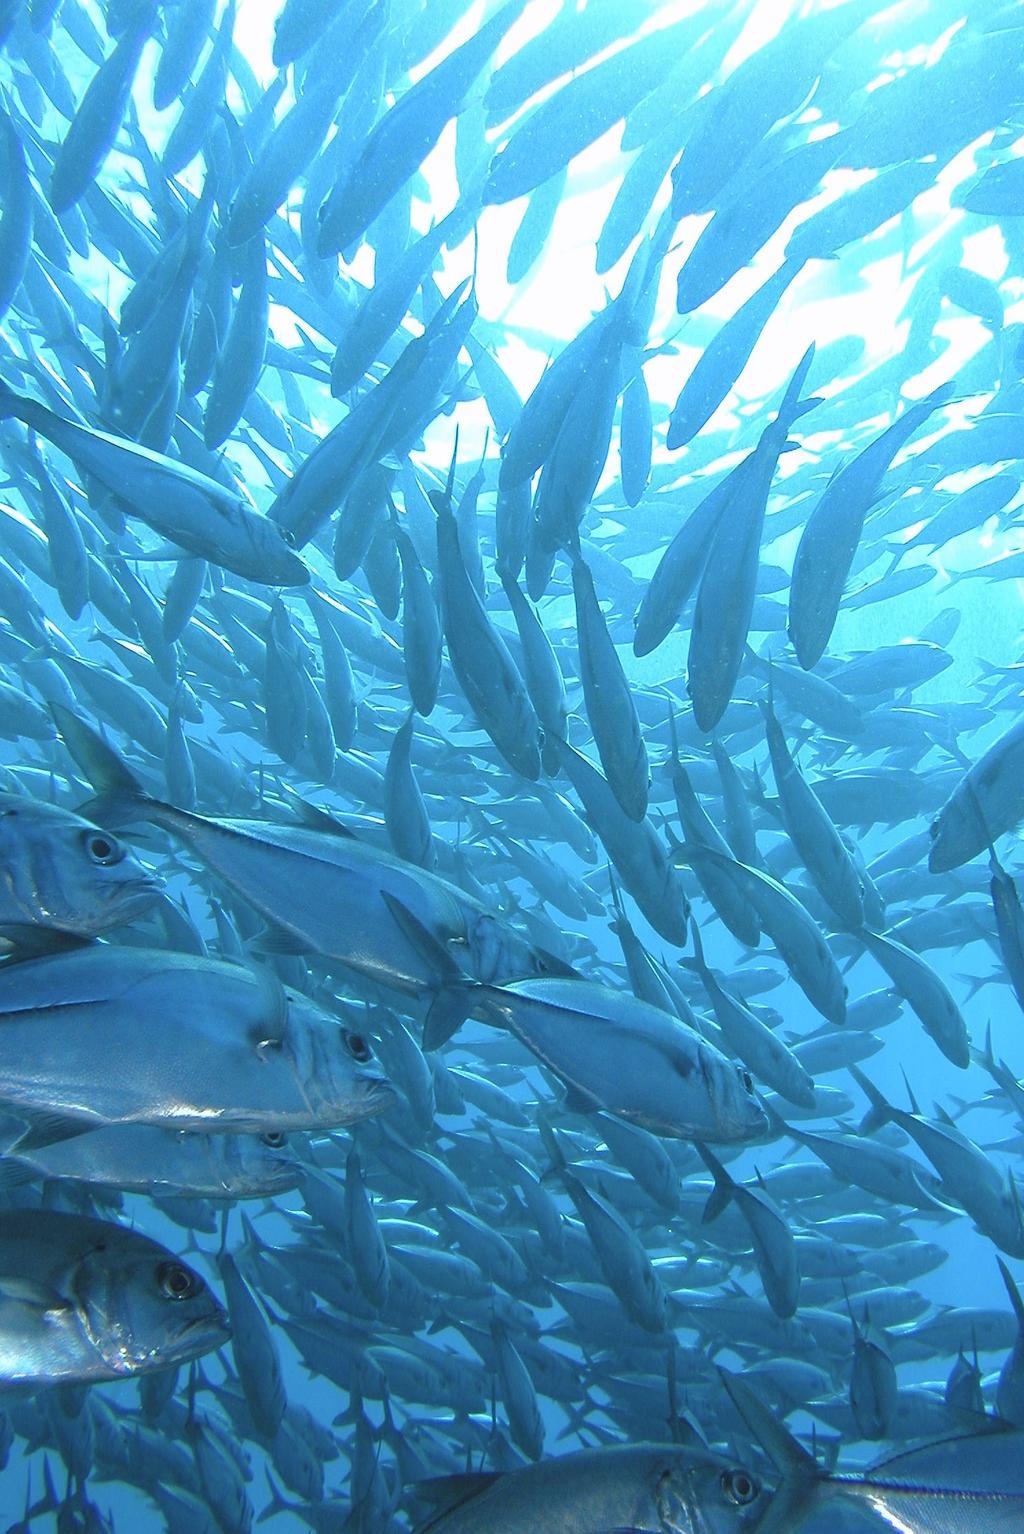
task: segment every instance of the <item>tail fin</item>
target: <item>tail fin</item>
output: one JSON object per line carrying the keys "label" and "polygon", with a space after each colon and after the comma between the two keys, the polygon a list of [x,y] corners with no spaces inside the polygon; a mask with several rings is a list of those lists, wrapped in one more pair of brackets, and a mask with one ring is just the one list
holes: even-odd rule
{"label": "tail fin", "polygon": [[855,1065],[850,1065],[850,1072],[869,1100],[872,1106],[862,1121],[860,1129],[863,1134],[874,1133],[891,1119],[893,1110],[881,1093]]}
{"label": "tail fin", "polygon": [[472,982],[468,981],[443,943],[396,897],[383,890],[382,899],[402,934],[434,972],[435,978],[431,1002],[424,1020],[422,1046],[428,1052],[440,1048],[458,1029],[465,1020],[471,1007]]}
{"label": "tail fin", "polygon": [[707,1224],[715,1220],[727,1207],[733,1196],[735,1185],[733,1179],[722,1164],[702,1142],[695,1142],[695,1148],[714,1178],[714,1188],[708,1199],[701,1222]]}
{"label": "tail fin", "polygon": [[297,1505],[286,1500],[270,1473],[269,1469],[264,1469],[271,1493],[271,1500],[268,1504],[257,1516],[255,1522],[262,1523],[282,1512],[294,1510]]}

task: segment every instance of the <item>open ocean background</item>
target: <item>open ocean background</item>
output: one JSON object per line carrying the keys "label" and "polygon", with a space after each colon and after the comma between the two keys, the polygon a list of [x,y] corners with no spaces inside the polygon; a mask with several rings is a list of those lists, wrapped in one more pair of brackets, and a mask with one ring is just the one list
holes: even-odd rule
{"label": "open ocean background", "polygon": [[[909,685],[900,670],[853,697],[864,727],[849,736],[822,727],[775,689],[790,750],[868,866],[926,828],[963,775],[945,741],[974,761],[1021,716],[1022,579],[1002,577],[996,561],[1024,557],[1020,463],[1024,450],[1024,201],[1003,217],[966,212],[962,193],[988,165],[1024,151],[1024,32],[1017,9],[978,0],[888,7],[848,0],[866,19],[784,125],[806,139],[856,119],[848,105],[918,69],[936,71],[930,119],[906,124],[910,158],[927,157],[929,130],[939,144],[933,183],[900,213],[826,260],[810,259],[771,313],[733,387],[692,442],[669,451],[665,426],[683,382],[715,334],[774,272],[797,225],[878,175],[878,168],[830,170],[743,266],[692,314],[676,311],[676,283],[712,212],[681,215],[657,282],[641,363],[653,421],[651,477],[636,505],[625,504],[618,423],[583,527],[585,556],[641,721],[651,767],[651,824],[680,839],[669,774],[668,704],[680,718],[683,757],[712,819],[723,822],[709,739],[694,724],[686,687],[692,603],[652,654],[633,655],[633,618],[668,541],[716,479],[754,447],[808,345],[817,346],[808,388],[822,403],[798,424],[772,484],[760,553],[771,626],[750,629],[753,650],[796,666],[785,632],[787,584],[803,522],[830,477],[910,405],[950,379],[955,393],[897,453],[869,515],[820,675],[841,688],[846,661],[916,641],[945,612],[938,671]],[[489,618],[508,637],[514,622],[495,570],[495,506],[502,434],[472,360],[483,347],[525,400],[550,362],[621,289],[632,259],[670,203],[679,131],[664,94],[645,132],[629,130],[645,103],[573,157],[555,211],[527,269],[509,274],[510,251],[536,194],[484,206],[418,283],[399,335],[407,341],[467,277],[479,312],[434,412],[406,451],[386,457],[393,493],[426,566],[432,513],[424,491],[442,488],[458,426],[458,485],[484,464],[475,521]],[[484,94],[507,59],[577,7],[530,0],[420,169],[363,237],[330,259],[310,259],[302,224],[308,166],[266,226],[270,342],[254,405],[218,452],[262,512],[282,481],[396,358],[394,339],[359,385],[334,399],[328,369],[364,291],[464,196],[471,163],[484,166],[520,121],[488,117]],[[437,709],[415,723],[411,755],[447,878],[465,860],[495,907],[593,978],[628,987],[601,844],[579,857],[527,783],[501,762],[446,667]],[[404,624],[360,566],[341,580],[332,569],[329,536],[303,549],[315,577],[393,656],[386,667],[351,649],[358,709],[354,739],[324,773],[301,748],[287,763],[267,745],[261,675],[242,699],[199,649],[179,645],[180,670],[201,703],[186,740],[227,765],[217,793],[200,771],[196,809],[211,814],[276,814],[284,783],[386,847],[382,779],[390,742],[409,706],[400,660]],[[0,325],[0,374],[18,392],[79,406],[90,389],[81,349],[103,362],[97,304],[116,322],[140,275],[86,201],[57,237],[38,220],[28,272]],[[505,1121],[470,1083],[458,1113],[448,1099],[419,1141],[478,1195],[477,1212],[522,1250],[543,1291],[548,1272],[524,1203],[494,1168],[492,1135],[532,1157],[566,1222],[576,1218],[536,1132],[537,1103],[557,1102],[557,1082],[511,1037],[470,1020],[443,1049],[441,1068],[487,1077],[506,1095]],[[923,955],[952,991],[979,1050],[990,1028],[996,1056],[1024,1077],[1024,1023],[998,948],[985,857],[932,876],[920,844],[890,884],[886,929]],[[522,1463],[493,1370],[459,1326],[459,1297],[434,1295],[431,1316],[331,1317],[358,1345],[423,1343],[462,1357],[484,1388],[475,1404],[404,1399],[397,1374],[389,1410],[433,1474]],[[416,1528],[396,1483],[396,1452],[381,1401],[309,1374],[282,1329],[274,1325],[288,1396],[334,1432],[340,1455],[324,1467],[332,1511],[278,1512],[273,1528]],[[654,1406],[667,1354],[649,1355],[645,1406],[619,1381],[637,1374],[637,1353],[583,1336],[551,1292],[530,1305],[540,1338],[589,1380],[590,1405],[563,1438],[580,1405],[538,1390],[547,1455],[609,1440],[669,1435],[669,1409]],[[97,67],[72,38],[72,11],[106,43],[104,7],[91,0],[7,6],[0,89],[16,134],[59,142]],[[893,1104],[941,1105],[1009,1178],[1018,1176],[1024,1126],[976,1061],[964,1072],[943,1057],[905,1004],[863,1070]],[[104,160],[96,184],[161,253],[183,208],[201,194],[207,163],[201,152],[168,178],[169,200],[159,203],[160,163],[181,106],[153,107],[159,26],[142,51],[129,98],[133,122]],[[47,573],[39,512],[12,454],[0,514],[0,552],[52,627],[32,658],[59,661],[67,644],[92,664],[127,678],[146,638],[116,630],[95,601],[72,618]],[[165,1520],[139,1486],[105,1476],[97,1439],[59,1438],[46,1403],[10,1401],[15,1435],[0,1480],[0,1527],[13,1527],[43,1490],[43,1457],[63,1493],[66,1458],[89,1471],[87,1494],[118,1531],[161,1529]],[[611,1170],[592,1179],[658,1262],[706,1251],[725,1263],[712,1295],[763,1294],[750,1254],[701,1223],[696,1203],[669,1217],[629,1183],[593,1121],[566,1115],[567,1148]],[[979,1307],[1011,1314],[992,1243],[955,1207],[942,1219],[899,1212],[911,1240],[942,1244],[945,1261],[905,1281],[896,1271],[870,1287],[922,1296],[921,1317]],[[745,665],[720,733],[754,804],[761,853],[802,894],[807,882],[778,818],[760,708],[765,675]],[[497,7],[460,0],[392,0],[386,105],[471,37]],[[1017,32],[1021,67],[992,79],[991,121],[960,143],[945,135],[942,61],[962,29],[982,32],[1002,15]],[[788,1043],[826,1027],[766,939],[751,953],[730,936],[684,868],[709,963],[726,986],[763,965],[770,1022]],[[220,1210],[104,1192],[101,1203],[181,1254],[217,1285]],[[272,56],[279,0],[239,0],[223,108],[240,125],[279,73]],[[569,744],[597,762],[582,695],[570,565],[560,556],[537,609],[567,682]],[[0,709],[3,783],[42,796],[49,771],[57,801],[74,807],[89,790],[58,741],[21,735]],[[217,881],[158,832],[128,833],[215,954],[219,937],[207,896]],[[708,90],[819,5],[765,0],[711,10],[735,34]],[[442,1250],[458,1245],[441,1209],[400,1188],[363,1127],[355,1131],[378,1218],[421,1218]],[[263,1244],[322,1243],[322,1220],[299,1188],[245,1207]],[[701,4],[591,0],[585,11],[616,11],[616,39],[578,69],[653,31],[700,18]],[[1002,506],[935,548],[917,538],[937,511],[998,473],[1017,481]],[[93,519],[100,559],[156,546],[143,521],[121,536],[94,514],[71,460],[48,448],[47,461],[76,513]],[[928,1387],[939,1401],[957,1350],[900,1348],[921,1316],[887,1324],[902,1391]],[[80,707],[160,796],[169,796],[161,762],[69,677]],[[824,1132],[860,1123],[866,1099],[841,1064],[817,1079],[836,1093],[796,1123]],[[570,916],[538,890],[503,838],[543,853],[586,896],[584,916]],[[842,1466],[863,1464],[902,1440],[861,1441],[801,1400],[787,1408],[790,1429],[843,1439]],[[728,1154],[731,1175],[748,1180],[815,1158],[784,1136]],[[707,1013],[685,951],[666,942],[625,895],[627,914],[641,942]],[[851,1001],[891,982],[854,936],[830,932]],[[848,1190],[802,1200],[790,1185],[777,1199],[794,1232],[858,1207]],[[240,1528],[269,1503],[266,1448],[225,1428],[250,1470]],[[682,1363],[679,1397],[715,1443],[736,1445],[735,1421],[709,1407],[706,1380],[689,1389]],[[775,1357],[771,1338],[737,1349],[711,1329],[700,1341],[717,1363],[742,1370]],[[42,705],[42,688],[4,640],[22,626],[0,600],[2,676]],[[402,1085],[380,992],[368,991],[367,1028],[390,1075]],[[728,139],[712,151],[738,160],[732,195],[753,204],[771,185]],[[659,134],[665,166],[623,211],[622,184]],[[301,592],[280,592],[319,683],[316,632]],[[295,1148],[342,1186],[346,1135]],[[835,1402],[847,1402],[849,1357],[822,1354],[810,1333],[804,1358],[830,1373]],[[351,1502],[355,1460],[395,1494],[361,1513]],[[685,1187],[711,1185],[690,1145],[664,1140]],[[139,561],[134,572],[161,603],[175,565]],[[229,1239],[258,1294],[261,1268],[232,1212]],[[138,1411],[136,1383],[95,1387],[119,1414]],[[988,1408],[1007,1348],[980,1353]],[[305,65],[286,69],[276,119],[293,108]],[[1015,829],[996,842],[1009,873],[1021,869]],[[28,154],[37,201],[45,196],[44,155]],[[568,71],[540,87],[527,112],[564,89]],[[0,429],[0,460],[25,431],[11,420]],[[601,1280],[593,1269],[573,1272],[574,1246],[557,1279]],[[830,1310],[846,1316],[845,1276],[836,1274]],[[608,239],[609,213],[617,197],[625,238]],[[47,1180],[35,1194],[60,1206],[65,1186]],[[578,814],[580,802],[564,776],[550,781]],[[698,1340],[681,1316],[673,1327],[683,1350]],[[201,1388],[197,1406],[224,1421],[222,1407]],[[990,417],[1016,420],[987,445]],[[224,1376],[216,1355],[201,1365],[208,1382]],[[907,708],[903,734],[897,743],[890,711]],[[226,579],[267,602],[267,588]],[[167,25],[190,0],[160,8]],[[43,1510],[31,1528],[63,1527]],[[423,1008],[404,1009],[415,1034]],[[890,1125],[881,1140],[908,1145]]]}

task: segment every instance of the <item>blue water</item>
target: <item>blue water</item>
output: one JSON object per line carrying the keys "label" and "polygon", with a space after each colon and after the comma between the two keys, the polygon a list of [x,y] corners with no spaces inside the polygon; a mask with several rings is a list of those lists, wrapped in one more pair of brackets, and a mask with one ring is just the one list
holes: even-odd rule
{"label": "blue water", "polygon": [[[639,721],[650,769],[648,826],[662,853],[685,837],[673,797],[667,716],[673,709],[696,794],[719,831],[727,827],[713,734],[741,774],[765,864],[811,911],[854,1002],[893,983],[812,886],[781,822],[765,733],[766,658],[799,672],[789,592],[800,536],[833,475],[941,384],[949,394],[881,467],[815,678],[833,682],[856,713],[849,729],[802,707],[775,672],[774,700],[790,752],[867,868],[915,836],[871,928],[907,943],[947,985],[975,1053],[966,1069],[941,1053],[904,997],[862,1061],[812,1004],[767,936],[751,951],[727,932],[688,865],[672,874],[691,903],[710,966],[788,1046],[820,1032],[840,1041],[812,1111],[771,1099],[799,1129],[857,1131],[869,1106],[847,1067],[856,1062],[890,1103],[953,1118],[1013,1189],[1023,1131],[1013,1099],[978,1063],[987,1035],[1015,1078],[1024,1071],[1019,1005],[998,940],[986,852],[932,875],[921,838],[966,771],[1019,720],[1021,635],[1021,560],[1022,191],[984,178],[991,164],[1020,168],[1024,38],[1017,9],[986,0],[886,8],[848,0],[851,22],[825,45],[820,4],[527,4],[513,8],[418,157],[399,130],[377,169],[359,157],[375,123],[400,121],[401,99],[499,14],[493,3],[287,4],[309,43],[291,58],[277,0],[155,5],[15,3],[0,8],[5,145],[0,373],[6,386],[92,428],[120,435],[118,354],[174,295],[152,277],[214,189],[165,392],[144,376],[132,438],[242,491],[249,513],[290,526],[284,487],[331,429],[362,405],[364,463],[386,489],[345,490],[289,538],[318,591],[340,606],[356,711],[350,743],[315,731],[324,709],[307,706],[296,738],[248,641],[271,636],[271,601],[294,637],[283,668],[330,704],[330,678],[308,591],[211,565],[165,677],[146,669],[148,633],[128,604],[102,597],[96,565],[117,585],[120,555],[160,608],[182,557],[155,506],[129,506],[127,523],[73,457],[44,442],[46,468],[92,553],[94,584],[76,610],[17,418],[2,423],[0,678],[38,705],[30,727],[0,698],[2,785],[74,808],[90,791],[46,715],[48,661],[65,675],[75,708],[159,794],[173,799],[183,777],[66,661],[69,654],[131,682],[168,724],[177,676],[193,690],[200,710],[183,724],[200,813],[287,821],[290,789],[382,849],[396,844],[382,773],[412,698],[402,655],[410,621],[389,520],[406,530],[437,602],[445,581],[434,525],[456,439],[455,505],[480,467],[475,508],[459,510],[461,563],[480,574],[483,619],[527,674],[501,572],[510,538],[498,479],[521,406],[597,312],[629,316],[559,402],[585,404],[533,459],[533,543],[511,572],[532,599],[566,685],[565,740],[597,767],[602,744],[587,713],[568,545],[577,539]],[[672,1436],[668,1350],[679,1349],[677,1398],[712,1445],[752,1456],[715,1376],[689,1350],[753,1377],[785,1357],[826,1371],[769,1400],[795,1434],[836,1440],[849,1469],[922,1438],[977,1425],[943,1401],[958,1349],[973,1352],[970,1323],[951,1345],[913,1342],[927,1320],[978,1306],[1001,1312],[999,1346],[978,1348],[987,1412],[1015,1330],[995,1248],[952,1196],[928,1216],[849,1187],[772,1181],[780,1169],[821,1164],[784,1133],[718,1151],[733,1178],[769,1190],[790,1233],[811,1236],[834,1214],[873,1213],[892,1221],[888,1243],[939,1243],[946,1255],[926,1272],[873,1271],[873,1248],[854,1240],[850,1281],[804,1271],[803,1289],[833,1320],[780,1334],[735,1207],[717,1224],[699,1218],[712,1182],[688,1139],[659,1136],[684,1190],[678,1213],[658,1209],[604,1142],[601,1119],[564,1106],[563,1080],[511,1035],[472,1019],[430,1056],[438,1102],[428,1129],[401,1103],[380,1120],[462,1180],[479,1218],[509,1241],[530,1275],[518,1285],[475,1265],[441,1198],[401,1186],[374,1126],[290,1139],[290,1153],[343,1188],[348,1144],[357,1143],[377,1221],[417,1220],[430,1250],[463,1252],[483,1300],[426,1292],[426,1314],[374,1309],[356,1284],[350,1313],[318,1303],[313,1323],[362,1349],[382,1346],[390,1400],[309,1374],[280,1322],[311,1312],[301,1267],[286,1293],[230,1211],[226,1239],[269,1318],[288,1396],[334,1437],[324,1498],[275,1514],[281,1528],[412,1530],[426,1514],[407,1483],[468,1468],[507,1471],[535,1459],[511,1415],[488,1327],[500,1312],[536,1389],[545,1453]],[[411,754],[439,872],[581,977],[628,991],[607,865],[617,855],[549,750],[530,781],[484,715],[501,700],[468,698],[451,610],[437,707],[414,715]],[[238,1433],[215,1396],[233,1366],[229,1348],[203,1359],[194,1408],[240,1452],[239,1503],[205,1526],[189,1428],[187,1369],[151,1432],[181,1448],[198,1501],[161,1513],[145,1487],[175,1474],[105,1462],[99,1406],[141,1421],[137,1382],[96,1385],[57,1441],[68,1400],[55,1389],[1,1401],[15,1438],[0,1479],[0,1514],[13,1527],[37,1498],[32,1528],[52,1528],[72,1465],[80,1492],[116,1530],[251,1526],[282,1482],[256,1432]],[[741,625],[740,549],[723,533],[656,648],[634,654],[635,619],[668,544],[702,499],[760,443],[811,343],[807,377],[763,488],[756,605],[718,716],[701,727],[693,605],[722,577],[702,621]],[[688,1294],[642,1352],[537,1125],[551,1121],[583,1182],[619,1212],[669,1290]],[[252,910],[163,832],[127,831],[213,957],[224,950],[210,897],[230,913],[241,961],[274,968],[288,985],[324,996],[317,956],[268,955]],[[88,1209],[135,1224],[218,1283],[223,1203],[180,1215],[149,1197],[48,1178],[11,1190],[13,1203]],[[867,1287],[896,1366],[901,1405],[872,1439],[859,1435],[849,1407],[854,1318]],[[366,406],[456,293],[461,332],[398,435],[374,437]],[[680,392],[712,342],[796,250],[807,258],[735,358],[722,360],[707,412],[688,435],[673,424]],[[349,969],[332,986],[402,1087],[397,1017],[418,1041],[430,996],[378,987]],[[290,1253],[342,1245],[302,1181],[292,1191],[241,1205],[263,1244]],[[314,122],[247,243],[227,238],[268,139],[298,103]],[[634,935],[716,1038],[688,942],[673,942],[623,894]],[[441,220],[449,221],[364,360],[352,318]],[[827,209],[916,164],[920,181],[847,240],[818,235]],[[763,1334],[734,1346],[724,1320],[696,1329],[685,1308],[697,1286],[724,1307],[740,1292],[756,1302]],[[267,347],[247,365],[226,348],[230,319],[257,289],[264,241]],[[135,27],[141,40],[105,145],[89,126],[113,92],[88,92],[101,57],[122,56]],[[614,1320],[600,1346],[570,1315],[551,1283],[600,1284]],[[202,437],[217,355],[222,373],[254,371],[229,431]],[[564,1226],[563,1254],[546,1245],[510,1169],[514,1155],[533,1171]],[[58,217],[51,165],[76,113],[77,155],[96,167]],[[318,246],[317,209],[339,176],[353,233]],[[998,473],[1006,492],[931,540],[927,532]],[[175,126],[202,98],[211,95],[194,154],[177,164]],[[1002,865],[1015,872],[1020,791],[993,833]],[[836,152],[790,194],[794,157],[836,137]],[[400,1351],[435,1363],[423,1400],[406,1393]],[[886,647],[893,669],[862,688],[843,668]],[[706,298],[687,313],[687,288],[724,225]],[[109,940],[177,946],[151,919]],[[896,1126],[862,1129],[932,1169]],[[405,152],[410,165],[375,210],[372,189]],[[755,508],[750,480],[724,512],[737,529]],[[218,584],[254,598],[232,630]],[[333,556],[338,522],[360,547],[339,575]],[[560,472],[569,509],[559,523],[542,497]],[[519,849],[553,862],[543,890]],[[537,1341],[579,1388],[544,1374]],[[224,77],[210,75],[233,21]],[[605,70],[603,90],[586,97],[587,71]],[[332,365],[356,376],[332,393]],[[542,539],[560,527],[546,573]],[[385,1223],[386,1248],[409,1237]]]}

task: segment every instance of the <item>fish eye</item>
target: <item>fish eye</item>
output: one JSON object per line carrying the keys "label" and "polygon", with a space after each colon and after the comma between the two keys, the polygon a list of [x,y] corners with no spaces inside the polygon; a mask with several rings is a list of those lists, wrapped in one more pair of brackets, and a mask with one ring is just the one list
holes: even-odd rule
{"label": "fish eye", "polygon": [[278,524],[280,536],[287,545],[291,548],[295,548],[296,544],[295,537],[291,530]]}
{"label": "fish eye", "polygon": [[734,1505],[743,1506],[748,1505],[758,1498],[760,1490],[759,1484],[753,1476],[743,1469],[723,1471],[720,1480],[721,1489],[726,1499]]}
{"label": "fish eye", "polygon": [[125,849],[117,839],[103,832],[85,831],[82,838],[85,851],[92,862],[99,866],[110,866],[122,860],[125,854]]}
{"label": "fish eye", "polygon": [[164,1262],[157,1268],[157,1284],[164,1298],[177,1302],[193,1298],[199,1291],[199,1282],[185,1265],[173,1262]]}
{"label": "fish eye", "polygon": [[281,1131],[270,1131],[261,1135],[260,1138],[264,1144],[271,1148],[276,1149],[282,1148],[286,1142],[286,1135]]}
{"label": "fish eye", "polygon": [[754,1089],[752,1076],[748,1070],[740,1070],[740,1079],[745,1091],[749,1094],[753,1094]]}
{"label": "fish eye", "polygon": [[372,1052],[367,1042],[363,1036],[355,1033],[345,1032],[344,1037],[348,1048],[353,1057],[360,1062],[369,1061],[372,1057]]}

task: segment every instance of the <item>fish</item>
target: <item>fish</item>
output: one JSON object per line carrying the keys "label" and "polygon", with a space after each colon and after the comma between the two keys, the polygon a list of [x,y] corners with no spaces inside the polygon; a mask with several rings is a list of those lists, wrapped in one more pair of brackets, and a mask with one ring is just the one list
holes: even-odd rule
{"label": "fish", "polygon": [[77,107],[73,120],[55,158],[47,195],[51,207],[58,216],[75,206],[95,178],[113,144],[120,126],[142,51],[156,21],[156,6],[141,3],[120,35],[114,48],[97,70]]}
{"label": "fish", "polygon": [[[1021,20],[1002,0],[818,7],[788,18],[745,0],[694,6],[276,0],[258,39],[236,0],[10,0],[0,10],[0,1238],[9,1219],[98,1221],[184,1253],[232,1330],[115,1390],[63,1382],[53,1355],[37,1354],[39,1387],[3,1392],[0,1449],[8,1522],[239,1533],[285,1513],[322,1534],[562,1525],[583,1534],[1020,1522],[976,1440],[1022,1418],[1020,1157],[1024,1101],[1014,1024],[1024,985],[1018,893],[1022,340],[1015,133],[1021,99]],[[763,1415],[747,1415],[720,1362],[758,1393]]]}
{"label": "fish", "polygon": [[374,218],[415,171],[436,142],[448,122],[458,114],[463,99],[522,8],[522,0],[509,0],[477,33],[425,75],[380,120],[368,136],[348,173],[337,181],[319,211],[318,252],[323,255],[346,249],[367,228]]}
{"label": "fish", "polygon": [[482,600],[467,571],[461,537],[452,504],[452,468],[444,494],[434,492],[433,503],[438,516],[437,541],[441,609],[449,659],[471,708],[508,764],[530,781],[540,775],[540,728],[525,684],[499,632],[489,621]]}
{"label": "fish", "polygon": [[0,1225],[0,1265],[3,1295],[0,1328],[4,1337],[2,1379],[5,1391],[83,1385],[135,1377],[195,1359],[227,1342],[229,1330],[225,1313],[201,1277],[157,1242],[125,1226],[87,1216],[44,1209],[5,1210]]}
{"label": "fish", "polygon": [[649,773],[646,750],[629,685],[603,621],[590,571],[580,553],[574,555],[572,564],[581,675],[586,708],[605,775],[624,812],[634,821],[642,821],[647,813]]}
{"label": "fish", "polygon": [[1024,1491],[1012,1467],[1017,1435],[1016,1430],[964,1434],[887,1456],[861,1474],[826,1474],[780,1422],[769,1421],[767,1410],[745,1382],[732,1375],[724,1382],[738,1409],[783,1474],[782,1484],[772,1497],[759,1527],[765,1531],[811,1529],[823,1519],[839,1520],[838,1526],[902,1526],[910,1530],[954,1528],[967,1509],[971,1525],[984,1533],[1012,1528],[1020,1517]]}
{"label": "fish", "polygon": [[[94,1128],[134,1124],[201,1132],[260,1133],[342,1125],[383,1111],[393,1097],[363,1035],[340,1027],[327,1012],[242,966],[181,953],[95,944],[24,961],[2,971],[5,1065],[0,1105],[27,1127],[10,1149],[34,1149]],[[142,1031],[137,1027],[140,1006],[150,1026]],[[182,1075],[188,1060],[193,1074],[190,1088]],[[104,1061],[117,1060],[124,1069],[113,1073]]]}
{"label": "fish", "polygon": [[1013,829],[1021,817],[1017,787],[1019,780],[1015,765],[1024,740],[1024,734],[1018,725],[1014,725],[999,738],[966,773],[930,825],[931,845],[928,856],[928,865],[933,874],[948,871],[976,856],[1006,831]]}
{"label": "fish", "polygon": [[844,1021],[847,990],[824,936],[803,905],[781,884],[764,871],[741,864],[711,845],[684,844],[674,853],[674,862],[704,863],[723,873],[741,886],[763,930],[775,943],[790,969],[791,974],[811,1002],[830,1022]]}
{"label": "fish", "polygon": [[867,511],[876,496],[883,476],[896,452],[921,425],[952,397],[952,386],[946,385],[907,408],[892,426],[851,461],[837,470],[805,525],[794,558],[789,611],[789,631],[799,662],[806,671],[813,668],[823,653],[833,629]]}
{"label": "fish", "polygon": [[0,384],[0,415],[17,417],[60,448],[136,516],[188,553],[224,565],[241,575],[272,584],[301,585],[309,581],[309,572],[276,525],[248,509],[240,495],[195,469],[131,441],[76,423]]}
{"label": "fish", "polygon": [[18,793],[0,791],[0,838],[4,871],[0,913],[0,928],[16,946],[23,945],[33,932],[61,933],[79,939],[93,938],[135,920],[153,907],[160,897],[161,881],[137,859],[121,840],[85,818],[59,806]]}
{"label": "fish", "polygon": [[497,1534],[515,1534],[536,1526],[537,1518],[559,1518],[567,1534],[672,1526],[694,1532],[707,1517],[717,1529],[753,1529],[766,1500],[759,1478],[739,1464],[689,1445],[617,1444],[561,1456],[503,1474],[455,1476],[423,1485],[423,1491],[441,1511],[419,1527],[418,1534],[473,1534],[486,1523]]}
{"label": "fish", "polygon": [[563,169],[569,160],[608,130],[657,86],[669,71],[674,46],[692,44],[692,27],[687,23],[664,29],[666,34],[634,40],[627,48],[573,78],[531,114],[511,135],[491,161],[484,200],[499,204],[526,194]]}
{"label": "fish", "polygon": [[469,973],[480,979],[493,980],[559,968],[555,961],[455,884],[333,826],[274,825],[267,821],[219,821],[198,816],[149,798],[116,754],[79,719],[65,711],[59,717],[62,728],[98,791],[102,819],[150,820],[179,836],[263,915],[269,926],[265,944],[285,952],[316,951],[396,990],[421,992],[437,977],[418,940],[423,927],[447,951],[459,952]]}
{"label": "fish", "polygon": [[9,1188],[35,1178],[64,1178],[105,1188],[139,1192],[161,1197],[184,1196],[217,1199],[269,1198],[298,1184],[302,1169],[281,1131],[269,1131],[260,1136],[207,1134],[139,1124],[99,1128],[34,1149],[16,1149],[25,1127],[13,1116],[9,1123],[0,1119],[0,1147],[7,1143],[14,1149],[0,1151],[0,1183]]}
{"label": "fish", "polygon": [[864,912],[860,873],[840,834],[800,771],[789,750],[784,734],[774,712],[770,685],[765,717],[767,740],[781,806],[788,834],[819,892],[845,927],[855,930],[863,924]]}
{"label": "fish", "polygon": [[782,400],[776,420],[763,431],[757,447],[746,462],[740,484],[733,483],[733,493],[716,527],[698,588],[687,665],[687,685],[693,703],[695,720],[702,731],[710,732],[721,720],[739,673],[746,644],[754,598],[759,551],[769,487],[793,423],[812,406],[798,398],[814,356],[813,344],[801,359]]}
{"label": "fish", "polygon": [[645,1002],[590,981],[554,976],[542,980],[511,982],[502,987],[471,987],[467,999],[475,1016],[508,1029],[569,1087],[569,1101],[584,1111],[607,1110],[656,1135],[736,1144],[762,1137],[768,1121],[756,1099],[749,1076],[738,1070],[715,1048],[676,1019]]}
{"label": "fish", "polygon": [[780,1210],[761,1188],[751,1188],[736,1182],[707,1147],[698,1145],[698,1151],[715,1179],[715,1187],[705,1211],[704,1220],[711,1223],[732,1200],[736,1203],[750,1231],[756,1262],[766,1297],[774,1313],[784,1320],[793,1316],[798,1309],[801,1277],[798,1248]]}

